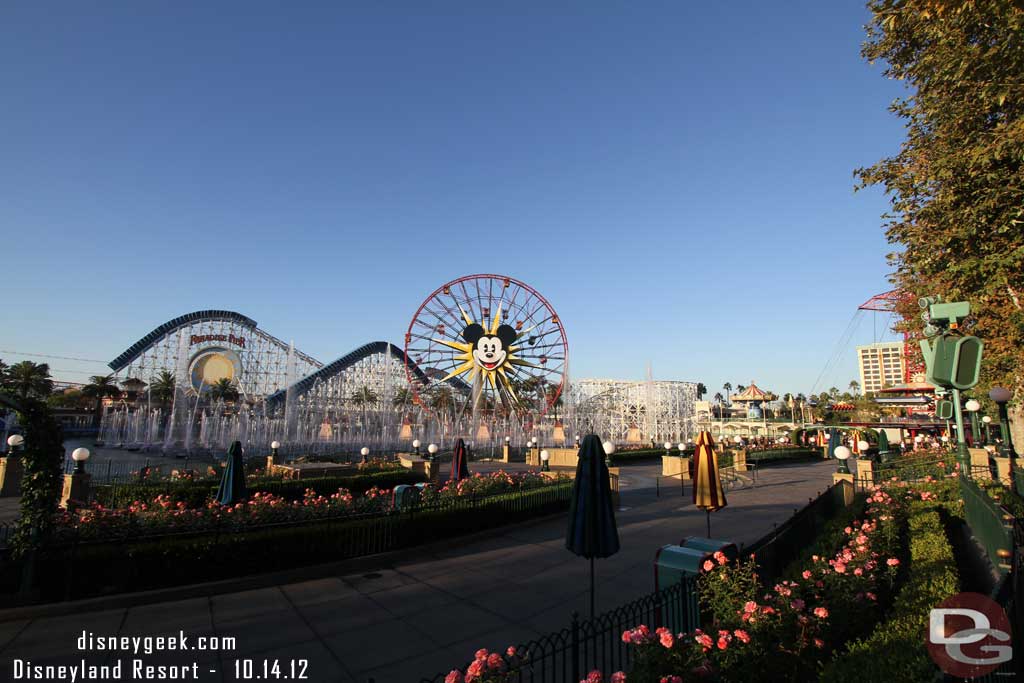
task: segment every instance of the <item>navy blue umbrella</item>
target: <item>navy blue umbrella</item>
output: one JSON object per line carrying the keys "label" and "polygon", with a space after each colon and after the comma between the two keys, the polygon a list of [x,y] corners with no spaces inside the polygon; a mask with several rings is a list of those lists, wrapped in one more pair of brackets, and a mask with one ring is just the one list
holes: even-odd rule
{"label": "navy blue umbrella", "polygon": [[590,589],[591,619],[594,615],[594,559],[609,557],[617,553],[620,548],[608,469],[605,462],[605,454],[600,438],[595,435],[588,435],[584,439],[578,453],[578,462],[571,501],[566,539],[566,548],[575,554],[590,559]]}
{"label": "navy blue umbrella", "polygon": [[457,481],[470,477],[467,462],[468,453],[464,441],[460,438],[457,442],[454,449],[450,476],[449,481]]}
{"label": "navy blue umbrella", "polygon": [[245,480],[244,466],[241,443],[235,440],[228,450],[227,463],[218,489],[216,498],[217,502],[223,505],[232,505],[246,499],[247,495]]}

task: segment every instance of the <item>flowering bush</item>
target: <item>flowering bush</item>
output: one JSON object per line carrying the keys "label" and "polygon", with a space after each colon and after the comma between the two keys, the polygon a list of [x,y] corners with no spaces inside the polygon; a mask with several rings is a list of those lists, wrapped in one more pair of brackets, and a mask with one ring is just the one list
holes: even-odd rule
{"label": "flowering bush", "polygon": [[708,627],[681,634],[641,625],[622,633],[622,641],[637,649],[634,667],[628,675],[629,683],[672,683],[677,680],[741,680],[745,681],[816,680],[821,667],[846,643],[870,633],[892,601],[909,557],[906,536],[908,514],[924,505],[951,504],[956,495],[953,481],[946,479],[910,485],[905,482],[889,482],[871,488],[861,515],[837,532],[829,555],[814,555],[766,591],[761,586],[754,557],[731,563],[719,552],[703,564],[704,573],[700,578],[700,602]]}
{"label": "flowering bush", "polygon": [[435,502],[463,497],[480,497],[540,488],[567,479],[563,477],[552,479],[546,477],[535,471],[519,472],[507,472],[501,470],[485,474],[475,473],[469,477],[456,482],[450,481],[437,488],[429,486],[423,490],[423,502]]}

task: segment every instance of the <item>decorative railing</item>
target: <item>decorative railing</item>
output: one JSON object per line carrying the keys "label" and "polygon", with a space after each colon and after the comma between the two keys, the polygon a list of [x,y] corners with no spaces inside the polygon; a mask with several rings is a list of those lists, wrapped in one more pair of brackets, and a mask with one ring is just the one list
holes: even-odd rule
{"label": "decorative railing", "polygon": [[1012,568],[1009,563],[1014,546],[1013,530],[1014,526],[1014,518],[975,483],[968,478],[960,477],[960,490],[964,505],[964,517],[974,536],[981,544],[995,569],[1004,577]]}
{"label": "decorative railing", "polygon": [[[684,576],[679,583],[587,620],[582,620],[573,612],[569,627],[515,646],[515,655],[501,654],[511,671],[503,681],[521,683],[573,683],[585,679],[587,672],[596,669],[607,672],[629,669],[636,650],[622,641],[622,632],[646,623],[652,631],[664,625],[676,633],[690,631],[700,626],[696,576]],[[442,683],[451,671],[445,671],[429,678],[423,678],[420,683]],[[471,660],[453,668],[465,671]]]}

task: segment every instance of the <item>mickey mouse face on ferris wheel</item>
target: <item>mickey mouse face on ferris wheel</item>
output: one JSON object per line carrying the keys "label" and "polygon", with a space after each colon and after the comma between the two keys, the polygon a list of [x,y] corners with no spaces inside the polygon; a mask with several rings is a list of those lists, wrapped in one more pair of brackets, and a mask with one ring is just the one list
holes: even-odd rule
{"label": "mickey mouse face on ferris wheel", "polygon": [[472,345],[472,357],[475,364],[486,371],[494,371],[506,363],[509,353],[509,348],[517,336],[515,329],[509,325],[503,324],[499,326],[493,335],[488,335],[482,325],[473,322],[465,328],[462,335],[466,342]]}

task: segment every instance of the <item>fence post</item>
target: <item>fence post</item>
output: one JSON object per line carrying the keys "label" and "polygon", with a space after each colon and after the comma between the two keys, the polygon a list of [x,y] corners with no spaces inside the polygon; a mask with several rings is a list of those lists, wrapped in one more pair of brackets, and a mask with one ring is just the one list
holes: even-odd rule
{"label": "fence post", "polygon": [[579,615],[575,610],[572,614],[572,621],[571,625],[572,635],[572,646],[571,653],[572,661],[571,666],[572,676],[571,681],[580,681],[580,652]]}

